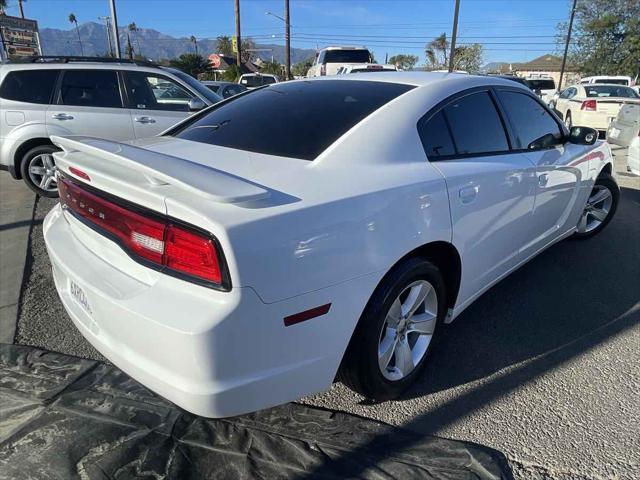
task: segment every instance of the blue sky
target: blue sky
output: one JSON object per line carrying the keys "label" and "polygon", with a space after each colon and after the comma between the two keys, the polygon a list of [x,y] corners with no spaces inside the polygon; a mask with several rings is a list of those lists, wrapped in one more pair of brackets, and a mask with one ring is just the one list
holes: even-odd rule
{"label": "blue sky", "polygon": [[[292,47],[313,48],[329,44],[364,44],[373,50],[377,59],[383,61],[385,54],[410,53],[420,56],[420,64],[425,62],[424,45],[430,39],[445,31],[450,36],[455,0],[290,0],[292,33]],[[566,0],[461,0],[458,40],[465,43],[478,42],[484,44],[484,61],[525,61],[556,50],[555,41],[556,25],[568,19],[570,3]],[[117,0],[119,25],[126,25],[134,20],[139,27],[152,28],[173,36],[215,37],[222,34],[232,35],[234,31],[234,0]],[[70,28],[67,18],[69,13],[74,12],[79,22],[96,21],[98,16],[109,15],[109,0],[27,0],[24,5],[26,16],[38,20],[40,27]],[[276,18],[264,14],[267,10],[283,17],[284,0],[241,0],[241,24],[243,36],[253,36],[258,43],[283,43],[283,23]],[[8,14],[18,15],[17,0],[9,0]]]}

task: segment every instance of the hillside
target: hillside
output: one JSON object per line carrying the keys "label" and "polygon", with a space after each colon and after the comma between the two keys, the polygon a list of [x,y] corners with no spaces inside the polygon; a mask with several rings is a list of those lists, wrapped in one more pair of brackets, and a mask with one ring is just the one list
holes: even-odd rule
{"label": "hillside", "polygon": [[[153,29],[140,28],[136,33],[131,33],[131,41],[136,53],[141,52],[145,57],[155,60],[163,58],[174,58],[184,53],[194,53],[193,45],[188,38],[175,38]],[[67,30],[48,28],[42,28],[39,32],[44,55],[80,55],[81,51],[75,28]],[[79,25],[79,30],[85,55],[93,56],[105,54],[108,50],[108,44],[105,25],[93,22],[89,22]],[[280,63],[284,63],[284,49],[283,45],[261,44],[256,44],[256,48],[272,48],[273,52],[259,52],[258,55],[265,60],[270,60],[273,53],[273,58]],[[313,56],[315,51],[311,49],[305,49],[291,48],[292,63],[297,63]],[[198,39],[198,49],[201,54],[207,55],[215,52],[215,39]],[[120,27],[119,32],[121,47],[123,52],[126,44],[127,29]]]}

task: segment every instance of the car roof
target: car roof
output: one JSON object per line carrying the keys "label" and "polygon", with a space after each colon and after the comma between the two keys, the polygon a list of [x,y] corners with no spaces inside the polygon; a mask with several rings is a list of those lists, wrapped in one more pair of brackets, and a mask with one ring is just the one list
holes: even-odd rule
{"label": "car roof", "polygon": [[84,61],[76,62],[71,61],[67,62],[37,62],[33,63],[11,62],[0,64],[0,69],[5,71],[24,70],[38,70],[53,69],[58,70],[62,69],[67,70],[77,69],[82,70],[127,70],[142,71],[158,73],[159,71],[172,73],[173,69],[157,65],[140,65],[132,63],[106,62],[98,62]]}
{"label": "car roof", "polygon": [[473,75],[457,73],[423,72],[421,71],[399,71],[395,72],[373,72],[369,73],[365,76],[348,76],[336,75],[297,80],[295,81],[324,81],[328,80],[351,81],[374,81],[403,84],[415,86],[424,86],[445,81],[455,81],[458,85],[471,84],[476,84],[516,86],[522,85],[514,81],[483,75]]}

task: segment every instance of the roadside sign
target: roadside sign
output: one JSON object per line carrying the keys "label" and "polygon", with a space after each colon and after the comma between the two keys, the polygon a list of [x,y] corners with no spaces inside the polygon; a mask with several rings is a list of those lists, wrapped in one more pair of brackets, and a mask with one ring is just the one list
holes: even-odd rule
{"label": "roadside sign", "polygon": [[20,57],[42,55],[39,39],[37,21],[18,17],[8,16],[4,14],[0,16],[0,58],[4,60],[10,57],[16,56]]}
{"label": "roadside sign", "polygon": [[235,53],[239,52],[238,51],[237,37],[235,36],[233,36],[232,39],[232,51]]}

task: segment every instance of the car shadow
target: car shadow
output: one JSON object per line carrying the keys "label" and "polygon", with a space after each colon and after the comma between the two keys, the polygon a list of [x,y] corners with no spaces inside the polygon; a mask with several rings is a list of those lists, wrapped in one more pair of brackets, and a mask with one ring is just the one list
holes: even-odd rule
{"label": "car shadow", "polygon": [[639,301],[640,250],[640,191],[622,187],[620,204],[613,220],[600,234],[590,239],[579,241],[568,239],[553,246],[488,291],[466,310],[451,324],[446,326],[433,348],[430,360],[416,385],[404,395],[403,399],[419,397],[487,377],[509,366],[552,352],[604,327],[633,309]]}

